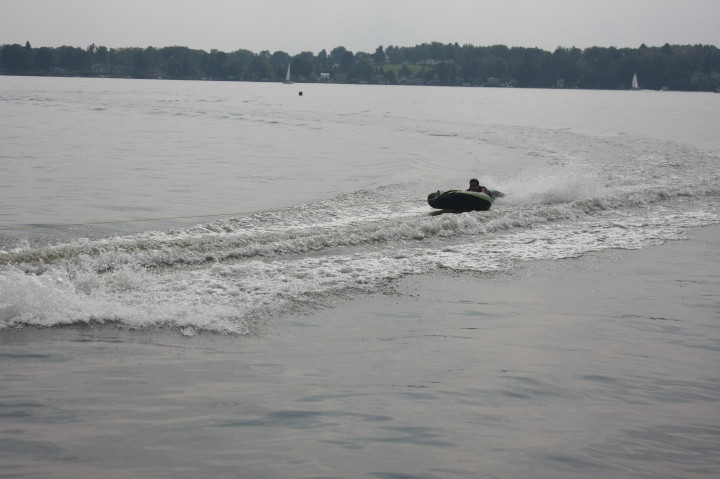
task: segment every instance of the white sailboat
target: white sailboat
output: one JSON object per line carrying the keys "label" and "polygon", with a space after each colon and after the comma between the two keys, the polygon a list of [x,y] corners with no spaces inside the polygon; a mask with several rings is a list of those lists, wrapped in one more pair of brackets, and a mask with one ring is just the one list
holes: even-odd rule
{"label": "white sailboat", "polygon": [[289,63],[288,66],[287,70],[286,77],[285,81],[282,83],[287,84],[292,84],[294,83],[290,80],[291,74],[291,63]]}
{"label": "white sailboat", "polygon": [[636,90],[640,89],[639,88],[638,83],[637,74],[635,73],[632,80],[632,84],[631,89]]}

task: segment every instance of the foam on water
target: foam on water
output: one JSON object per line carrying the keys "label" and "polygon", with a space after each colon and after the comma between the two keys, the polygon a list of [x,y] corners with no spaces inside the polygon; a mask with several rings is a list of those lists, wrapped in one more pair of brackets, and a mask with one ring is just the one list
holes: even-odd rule
{"label": "foam on water", "polygon": [[[268,137],[277,130],[264,130],[268,117],[285,129],[310,124],[321,130],[340,122],[344,127],[329,136],[360,143],[356,129],[368,128],[378,136],[361,149],[361,158],[320,158],[311,173],[329,169],[333,178],[347,177],[338,192],[314,200],[171,229],[153,228],[133,234],[99,234],[89,229],[66,229],[30,238],[0,236],[0,327],[41,326],[110,322],[132,328],[167,327],[189,334],[203,330],[252,335],[270,319],[330,302],[336,297],[391,289],[395,280],[407,275],[446,271],[470,274],[511,271],[524,261],[564,259],[608,248],[638,248],[685,236],[687,229],[719,222],[720,174],[716,167],[718,156],[683,143],[606,133],[590,136],[569,130],[481,123],[450,117],[441,123],[412,111],[411,120],[399,114],[322,110],[307,117],[306,110],[283,111],[279,105],[264,106],[256,102],[251,109],[237,113]],[[464,186],[468,171],[478,171],[483,183],[508,194],[486,212],[434,214],[424,199],[430,191]],[[302,174],[304,163],[279,150],[284,157],[264,177],[259,165],[266,161],[260,154],[250,163],[247,198],[263,198],[258,186],[289,167]],[[239,121],[227,110],[203,112],[185,102],[177,108],[156,112],[165,119],[176,110],[192,117],[224,116],[220,121]],[[398,135],[417,149],[402,155],[372,155]],[[436,159],[446,148],[453,148],[452,158],[467,157],[451,168]],[[179,178],[193,177],[194,169],[178,173]]]}
{"label": "foam on water", "polygon": [[200,330],[250,334],[270,318],[321,303],[337,295],[360,294],[386,287],[403,275],[431,273],[441,270],[481,273],[507,271],[524,261],[563,259],[607,248],[637,248],[684,236],[686,229],[718,222],[718,215],[706,206],[717,201],[717,189],[682,186],[666,190],[599,186],[595,176],[586,177],[573,173],[558,177],[544,177],[528,183],[528,189],[498,201],[491,211],[460,214],[432,214],[401,185],[359,192],[304,206],[231,218],[191,227],[37,247],[19,244],[0,255],[3,268],[0,277],[0,322],[1,326],[30,325],[48,326],[94,322],[115,322],[132,328],[157,327],[177,328],[187,334]]}

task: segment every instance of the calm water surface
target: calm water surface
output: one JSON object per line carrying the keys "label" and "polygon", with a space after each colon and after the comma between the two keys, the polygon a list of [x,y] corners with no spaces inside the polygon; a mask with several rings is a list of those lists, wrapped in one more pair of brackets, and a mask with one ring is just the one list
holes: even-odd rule
{"label": "calm water surface", "polygon": [[[719,426],[717,265],[720,177],[719,94],[268,84],[0,77],[0,336],[3,391],[0,395],[0,463],[10,476],[43,477],[497,477],[716,477]],[[465,186],[470,176],[507,194],[487,212],[436,215],[426,204],[428,192]]]}

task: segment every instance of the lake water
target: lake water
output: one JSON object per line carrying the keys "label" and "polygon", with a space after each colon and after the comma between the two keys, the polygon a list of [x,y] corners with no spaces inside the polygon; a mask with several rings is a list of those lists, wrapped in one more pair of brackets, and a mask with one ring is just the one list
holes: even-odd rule
{"label": "lake water", "polygon": [[[720,442],[720,388],[715,371],[720,364],[716,223],[720,222],[720,94],[641,91],[589,91],[0,77],[0,337],[3,386],[0,466],[22,477],[409,477],[717,477]],[[436,214],[424,200],[431,191],[465,187],[470,177],[507,194],[485,212]]]}

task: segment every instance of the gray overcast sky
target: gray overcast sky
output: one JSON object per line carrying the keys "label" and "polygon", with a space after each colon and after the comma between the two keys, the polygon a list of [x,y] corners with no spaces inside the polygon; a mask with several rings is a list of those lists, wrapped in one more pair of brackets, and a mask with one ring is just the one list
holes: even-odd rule
{"label": "gray overcast sky", "polygon": [[614,46],[618,47],[659,46],[666,44],[711,44],[720,47],[720,0],[362,0],[355,2],[339,0],[209,0],[197,1],[175,0],[0,0],[0,44],[24,43],[29,40],[33,47],[67,45],[84,48],[93,43],[111,48],[179,45],[208,51],[214,49],[230,52],[242,48],[255,52],[282,50],[293,55],[307,50],[316,53],[342,46],[352,51],[374,52],[379,45],[410,46],[433,41],[484,46],[498,44],[540,48],[551,51],[558,47]]}

